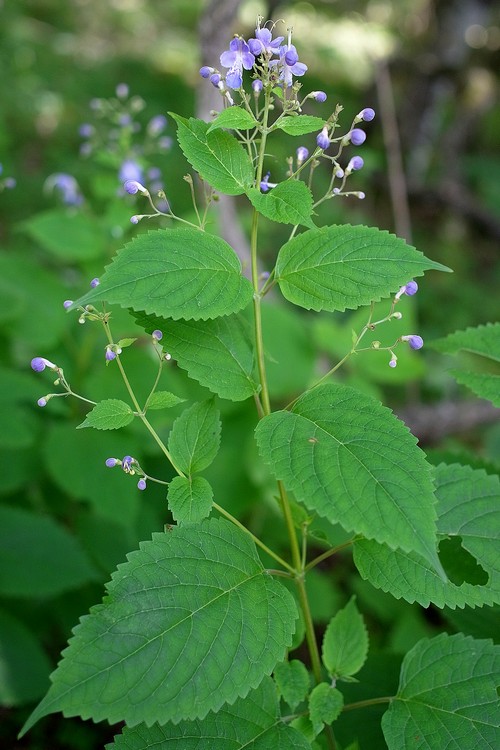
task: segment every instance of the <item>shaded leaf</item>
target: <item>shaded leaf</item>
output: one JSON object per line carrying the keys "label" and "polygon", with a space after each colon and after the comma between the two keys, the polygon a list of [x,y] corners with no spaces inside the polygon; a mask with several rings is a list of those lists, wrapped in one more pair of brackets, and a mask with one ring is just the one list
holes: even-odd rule
{"label": "shaded leaf", "polygon": [[36,214],[20,224],[20,228],[27,232],[44,249],[63,262],[86,261],[102,257],[105,247],[102,230],[84,213],[76,213],[72,210],[59,208]]}
{"label": "shaded leaf", "polygon": [[214,399],[194,404],[183,412],[175,421],[169,436],[168,448],[176,463],[181,470],[189,475],[201,471],[211,464],[217,454],[220,444],[221,425],[218,411],[215,406]]}
{"label": "shaded leaf", "polygon": [[210,124],[194,118],[188,120],[173,113],[169,113],[177,123],[177,137],[182,150],[188,161],[204,180],[217,190],[228,195],[238,195],[244,193],[254,180],[254,170],[249,155],[233,135],[220,129],[209,132]]}
{"label": "shaded leaf", "polygon": [[321,131],[326,122],[322,119],[314,116],[306,115],[300,115],[295,117],[289,116],[284,118],[274,126],[290,135],[302,135],[316,131]]}
{"label": "shaded leaf", "polygon": [[355,597],[352,597],[346,606],[332,618],[325,632],[322,647],[322,659],[329,673],[337,679],[354,675],[361,669],[366,660],[368,652],[368,635],[364,621],[355,604]]}
{"label": "shaded leaf", "polygon": [[342,225],[310,230],[291,239],[279,251],[276,267],[276,278],[286,299],[306,309],[334,311],[357,308],[386,297],[412,278],[421,275],[428,269],[447,271],[446,267],[429,259],[399,238],[385,231],[373,227]]}
{"label": "shaded leaf", "polygon": [[97,403],[87,415],[84,421],[76,428],[79,429],[87,427],[92,427],[99,430],[109,430],[122,428],[133,421],[134,414],[129,405],[122,401],[117,399],[107,399]]}
{"label": "shaded leaf", "polygon": [[402,665],[398,693],[382,720],[382,727],[389,750],[398,750],[402,748],[419,747],[431,750],[474,750],[498,747],[500,736],[500,704],[498,700],[497,688],[500,681],[500,647],[486,640],[475,640],[462,634],[450,636],[444,633],[431,640],[421,640],[406,656]]}
{"label": "shaded leaf", "polygon": [[34,514],[18,508],[0,506],[0,594],[9,597],[48,598],[79,587],[98,578],[97,574],[77,540],[64,528],[49,517]]}
{"label": "shaded leaf", "polygon": [[[442,538],[461,539],[461,546],[479,563],[488,581],[483,585],[465,581],[460,585],[440,579],[427,561],[415,552],[392,551],[386,546],[367,540],[356,541],[354,547],[354,560],[362,577],[370,581],[374,586],[412,603],[416,601],[426,608],[432,602],[439,607],[447,606],[451,608],[500,603],[500,559],[498,553],[500,538],[500,480],[498,476],[488,475],[482,470],[474,470],[467,466],[441,464],[435,471],[435,479],[438,517],[437,525],[438,535]],[[455,559],[455,564],[460,567],[461,559]]]}
{"label": "shaded leaf", "polygon": [[122,735],[115,737],[114,742],[106,746],[106,750],[147,750],[151,748],[170,750],[190,750],[214,747],[213,742],[217,738],[216,750],[288,750],[310,750],[310,745],[300,733],[282,721],[280,716],[276,693],[272,681],[265,677],[260,686],[242,699],[238,699],[232,706],[223,706],[216,714],[210,713],[204,719],[148,728],[142,725],[134,729],[125,728]]}
{"label": "shaded leaf", "polygon": [[0,610],[0,705],[9,707],[23,705],[40,699],[48,688],[51,665],[49,660],[38,641],[33,634],[22,622],[5,611]]}
{"label": "shaded leaf", "polygon": [[303,662],[295,659],[277,664],[274,671],[274,677],[280,693],[286,703],[294,710],[306,697],[310,686],[310,681],[309,674]]}
{"label": "shaded leaf", "polygon": [[230,314],[244,308],[252,297],[252,285],[241,274],[241,264],[231,247],[222,239],[194,229],[187,228],[161,229],[140,235],[123,247],[115,257],[100,279],[100,284],[72,304],[74,308],[101,301],[176,319],[206,319]]}
{"label": "shaded leaf", "polygon": [[276,222],[295,225],[300,224],[314,228],[314,224],[311,218],[313,207],[313,197],[311,192],[304,182],[297,180],[288,180],[278,184],[266,194],[255,188],[251,188],[247,192],[248,197],[255,209],[265,217]]}
{"label": "shaded leaf", "polygon": [[213,498],[213,490],[209,483],[205,478],[197,476],[193,477],[185,477],[177,476],[169,483],[167,499],[169,507],[176,522],[181,524],[190,523],[196,523],[202,520],[208,516],[212,508]]}
{"label": "shaded leaf", "polygon": [[253,115],[246,110],[235,106],[233,107],[228,107],[220,112],[209,126],[206,134],[210,133],[219,128],[226,128],[231,129],[246,130],[255,128],[258,124]]}
{"label": "shaded leaf", "polygon": [[460,351],[465,351],[483,356],[496,361],[500,361],[500,322],[477,326],[479,327],[474,328],[470,327],[462,331],[457,331],[444,338],[430,342],[429,346],[444,354],[455,354]]}
{"label": "shaded leaf", "polygon": [[340,714],[344,705],[344,701],[342,693],[331,685],[323,682],[315,686],[311,693],[309,700],[309,714],[315,733],[319,734],[325,725],[331,725]]}
{"label": "shaded leaf", "polygon": [[173,407],[185,401],[185,399],[181,398],[170,392],[166,391],[155,391],[147,401],[147,409],[156,410]]}
{"label": "shaded leaf", "polygon": [[453,369],[451,373],[458,383],[467,387],[477,396],[491,401],[496,407],[500,407],[500,375],[486,374]]}
{"label": "shaded leaf", "polygon": [[276,477],[310,509],[334,523],[339,523],[346,529],[386,543],[393,548],[417,550],[438,569],[442,570],[436,553],[434,496],[429,466],[411,433],[389,410],[373,399],[347,386],[332,384],[318,387],[300,397],[290,411],[278,411],[262,419],[256,429],[256,438],[262,458],[271,468]]}
{"label": "shaded leaf", "polygon": [[111,723],[124,720],[129,726],[204,718],[209,711],[218,711],[223,704],[244,696],[270,673],[290,645],[297,614],[293,598],[286,588],[269,576],[260,563],[254,543],[248,535],[225,520],[212,520],[195,525],[175,527],[167,533],[153,535],[152,541],[144,542],[113,575],[102,604],[95,606],[76,628],[60,663],[52,677],[53,686],[22,728],[24,733],[42,717],[55,711],[63,711],[66,716],[78,715],[98,721],[106,719]]}

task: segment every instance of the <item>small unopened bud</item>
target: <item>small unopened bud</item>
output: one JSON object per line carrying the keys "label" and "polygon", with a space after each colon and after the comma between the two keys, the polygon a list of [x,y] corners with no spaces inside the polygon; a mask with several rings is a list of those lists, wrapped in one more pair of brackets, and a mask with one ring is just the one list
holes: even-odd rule
{"label": "small unopened bud", "polygon": [[113,458],[111,457],[106,459],[105,463],[106,467],[111,468],[113,468],[121,463],[119,459]]}
{"label": "small unopened bud", "polygon": [[357,115],[356,119],[357,121],[361,121],[362,120],[368,122],[373,120],[375,116],[375,111],[371,108],[365,108]]}
{"label": "small unopened bud", "polygon": [[48,396],[44,397],[40,397],[42,398],[38,399],[37,404],[40,407],[44,407],[47,405],[48,397]]}
{"label": "small unopened bud", "polygon": [[142,491],[146,489],[146,481],[144,478],[140,478],[137,484],[138,489]]}
{"label": "small unopened bud", "polygon": [[73,301],[71,300],[65,300],[63,303],[63,305],[64,309],[68,309],[73,303]]}
{"label": "small unopened bud", "polygon": [[310,97],[314,98],[315,100],[316,101],[321,103],[325,102],[327,98],[327,94],[325,92],[321,91],[313,91],[315,92],[311,92]]}
{"label": "small unopened bud", "polygon": [[413,334],[409,335],[401,336],[401,341],[409,342],[408,343],[411,349],[417,350],[423,347],[424,343],[423,338],[418,335]]}
{"label": "small unopened bud", "polygon": [[346,169],[346,173],[350,173],[350,172],[362,169],[364,165],[364,159],[360,156],[356,155],[351,158],[348,164]]}
{"label": "small unopened bud", "polygon": [[359,128],[355,128],[348,134],[348,138],[353,145],[359,145],[363,144],[366,139],[366,133]]}
{"label": "small unopened bud", "polygon": [[307,148],[303,146],[299,146],[301,147],[298,147],[296,153],[297,159],[297,163],[299,166],[305,161],[306,161],[309,156],[309,152]]}
{"label": "small unopened bud", "polygon": [[164,356],[164,358],[166,361],[170,361],[172,358],[171,354],[167,352],[166,352]]}
{"label": "small unopened bud", "polygon": [[90,287],[93,288],[97,287],[100,283],[100,282],[99,278],[95,277],[97,278],[93,278],[90,283]]}
{"label": "small unopened bud", "polygon": [[140,220],[142,217],[138,215],[134,215],[130,218],[130,222],[133,224],[138,224]]}
{"label": "small unopened bud", "polygon": [[36,372],[41,372],[47,367],[53,370],[58,370],[58,366],[53,363],[47,359],[42,357],[36,357],[31,360],[31,368]]}
{"label": "small unopened bud", "polygon": [[129,194],[133,195],[139,192],[145,195],[148,195],[148,190],[139,182],[135,180],[126,180],[123,186],[125,191]]}
{"label": "small unopened bud", "polygon": [[209,79],[210,75],[214,73],[214,68],[207,66],[202,66],[199,71],[201,77],[205,79]]}
{"label": "small unopened bud", "polygon": [[328,127],[325,125],[322,130],[317,136],[316,141],[318,147],[324,150],[328,148],[330,144],[330,141],[328,133]]}
{"label": "small unopened bud", "polygon": [[403,319],[401,318],[403,317],[401,312],[397,311],[398,312],[394,312],[391,316],[391,318],[399,320]]}
{"label": "small unopened bud", "polygon": [[379,349],[381,345],[381,342],[377,340],[376,340],[371,343],[371,347],[374,349]]}
{"label": "small unopened bud", "polygon": [[263,88],[263,84],[261,80],[259,79],[255,79],[252,83],[252,89],[255,95],[258,96],[262,90]]}
{"label": "small unopened bud", "polygon": [[391,358],[389,362],[389,366],[394,369],[397,365],[397,357],[392,351],[391,354]]}
{"label": "small unopened bud", "polygon": [[152,337],[157,341],[161,341],[161,340],[163,337],[163,333],[159,330],[154,330],[152,333]]}

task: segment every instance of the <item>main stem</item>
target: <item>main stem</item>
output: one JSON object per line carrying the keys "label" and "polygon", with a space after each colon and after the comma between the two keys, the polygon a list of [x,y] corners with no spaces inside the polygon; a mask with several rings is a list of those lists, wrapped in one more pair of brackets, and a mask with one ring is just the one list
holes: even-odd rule
{"label": "main stem", "polygon": [[[322,682],[322,672],[319,651],[305,585],[305,572],[300,548],[290,505],[285,488],[282,482],[278,480],[278,486],[282,510],[289,538],[293,565],[300,607],[303,613],[307,643],[314,677],[317,683]],[[261,301],[262,295],[259,289],[258,254],[258,212],[254,209],[251,232],[251,261],[252,281],[254,293],[253,298],[255,333],[257,363],[261,388],[262,417],[271,414],[271,407],[266,373],[261,310]],[[262,179],[264,159],[268,132],[268,123],[270,92],[266,92],[262,132],[256,174],[256,187],[259,188]],[[335,742],[332,731],[326,733],[327,741],[331,749],[335,750]]]}

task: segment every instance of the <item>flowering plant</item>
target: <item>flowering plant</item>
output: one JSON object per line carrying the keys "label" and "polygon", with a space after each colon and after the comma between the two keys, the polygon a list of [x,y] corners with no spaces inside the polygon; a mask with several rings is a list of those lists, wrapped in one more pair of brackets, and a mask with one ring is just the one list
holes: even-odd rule
{"label": "flowering plant", "polygon": [[[302,93],[307,66],[301,62],[290,34],[273,38],[274,27],[258,23],[253,39],[234,38],[220,57],[220,68],[204,65],[200,75],[220,91],[222,107],[210,123],[172,113],[181,150],[204,185],[205,204],[201,208],[190,176],[195,222],[176,216],[168,203],[160,207],[136,174],[123,174],[125,192],[149,203],[148,212],[131,216],[132,225],[162,215],[181,225],[145,232],[126,244],[87,293],[63,307],[78,311],[80,322],[100,322],[105,334],[104,361],[120,372],[131,402],[108,398],[94,404],[81,427],[113,431],[139,419],[159,447],[173,477],[169,481],[149,473],[134,456],[106,457],[105,466],[138,478],[138,490],[164,484],[171,523],[129,555],[113,575],[103,601],[81,620],[54,674],[50,689],[22,730],[54,711],[127,725],[109,748],[179,747],[217,748],[337,748],[336,729],[347,711],[381,703],[389,704],[381,724],[389,749],[415,746],[415,736],[425,736],[426,748],[443,748],[450,734],[492,740],[494,730],[485,713],[494,693],[490,667],[496,653],[489,642],[445,635],[418,642],[404,660],[397,694],[348,702],[349,688],[367,660],[370,636],[354,596],[330,618],[319,644],[307,584],[319,564],[352,550],[359,574],[376,588],[423,606],[479,606],[498,600],[498,576],[488,544],[471,546],[491,582],[457,584],[448,576],[437,543],[455,533],[457,519],[471,518],[492,487],[490,478],[467,467],[441,465],[434,470],[404,424],[374,398],[333,378],[343,364],[363,352],[397,367],[396,349],[421,350],[424,339],[410,328],[395,336],[385,332],[404,321],[400,301],[418,292],[417,278],[427,270],[448,271],[394,235],[373,227],[342,225],[316,227],[316,207],[339,197],[364,198],[362,191],[348,189],[364,158],[349,151],[367,139],[361,125],[375,119],[372,107],[363,108],[343,133],[338,104],[327,118],[303,113],[307,103],[325,103],[325,92]],[[272,293],[303,309],[330,313],[369,308],[345,355],[289,403],[274,403],[269,383],[262,300]],[[216,497],[204,473],[218,455],[222,426],[219,404],[248,400],[255,402],[254,435],[275,518],[287,540],[285,553],[228,511],[224,497]],[[148,336],[159,370],[148,395],[140,402],[126,374],[126,351],[136,339],[114,339],[109,304],[127,308]],[[208,231],[211,208],[220,193],[245,197],[252,209],[250,280],[243,275],[239,258],[224,240]],[[183,399],[158,387],[161,375],[175,363],[214,395],[184,408],[164,441],[149,412],[179,405]],[[269,273],[260,273],[260,223],[263,218],[291,227]],[[78,396],[58,365],[39,355],[31,361],[34,371],[52,370],[60,390],[39,398],[41,408],[56,397]],[[270,158],[273,137],[283,133],[314,143],[299,142],[282,171]],[[317,194],[315,176],[322,165],[328,169],[328,188]],[[464,687],[473,683],[479,699],[473,708]],[[377,330],[388,342],[368,338]],[[296,648],[303,659],[289,657]]]}

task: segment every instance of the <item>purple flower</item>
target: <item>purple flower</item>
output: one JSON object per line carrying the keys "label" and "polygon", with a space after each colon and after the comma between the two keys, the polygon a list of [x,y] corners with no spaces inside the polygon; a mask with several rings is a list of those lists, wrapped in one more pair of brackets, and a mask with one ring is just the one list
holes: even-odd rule
{"label": "purple flower", "polygon": [[126,455],[122,460],[121,463],[121,467],[126,473],[130,473],[132,471],[132,467],[133,463],[136,463],[134,458],[131,456]]}
{"label": "purple flower", "polygon": [[218,73],[214,73],[210,76],[210,80],[214,87],[218,88],[219,84],[221,81],[221,75]]}
{"label": "purple flower", "polygon": [[134,224],[138,224],[141,217],[137,215],[133,215],[130,219],[130,222]]}
{"label": "purple flower", "polygon": [[316,101],[321,103],[325,102],[327,98],[327,94],[325,92],[321,91],[313,91],[315,92],[311,92],[310,97],[314,98],[315,100]]}
{"label": "purple flower", "polygon": [[140,183],[143,179],[143,171],[140,165],[135,161],[131,159],[127,159],[123,161],[119,171],[119,178],[122,183],[129,181],[135,181]]}
{"label": "purple flower", "polygon": [[338,167],[335,172],[335,177],[339,179],[343,178],[345,174],[344,170],[342,168]]}
{"label": "purple flower", "polygon": [[153,117],[149,122],[147,126],[147,133],[154,137],[160,134],[165,128],[167,124],[167,118],[163,115],[160,114]]}
{"label": "purple flower", "polygon": [[260,188],[262,192],[268,192],[270,188],[276,187],[277,183],[270,183],[269,180],[270,176],[270,172],[268,172],[264,177],[260,183]]}
{"label": "purple flower", "polygon": [[303,146],[299,146],[301,147],[298,147],[296,152],[297,158],[297,164],[300,165],[305,161],[306,161],[309,155],[309,152],[307,148]]}
{"label": "purple flower", "polygon": [[279,77],[283,82],[286,87],[290,87],[293,82],[292,75],[301,76],[305,74],[308,69],[306,65],[298,61],[298,55],[295,46],[290,43],[291,35],[289,35],[289,43],[280,47],[280,72]]}
{"label": "purple flower", "polygon": [[359,128],[355,128],[348,134],[351,142],[355,145],[361,145],[366,139],[366,133]]}
{"label": "purple flower", "polygon": [[397,358],[395,354],[391,352],[391,358],[389,362],[389,366],[394,369],[397,365]]}
{"label": "purple flower", "polygon": [[160,341],[163,337],[163,335],[162,331],[158,330],[155,330],[152,332],[152,336],[155,340]]}
{"label": "purple flower", "polygon": [[418,285],[416,281],[412,280],[406,284],[404,293],[407,295],[412,296],[418,291]]}
{"label": "purple flower", "polygon": [[38,398],[37,405],[40,407],[44,407],[47,405],[47,401],[46,397],[43,397],[39,399]]}
{"label": "purple flower", "polygon": [[106,467],[110,468],[114,468],[116,465],[120,464],[120,460],[115,458],[110,457],[106,459],[105,463]]}
{"label": "purple flower", "polygon": [[424,343],[423,338],[418,335],[413,334],[411,335],[402,336],[400,340],[408,342],[410,349],[417,350],[423,347]]}
{"label": "purple flower", "polygon": [[106,361],[113,361],[116,357],[117,356],[115,352],[112,349],[108,348],[107,348],[105,353],[105,357]]}
{"label": "purple flower", "polygon": [[50,176],[47,180],[46,184],[49,188],[57,190],[61,196],[64,204],[76,206],[81,204],[83,202],[83,198],[80,192],[78,184],[75,178],[71,175],[64,173],[57,173]]}
{"label": "purple flower", "polygon": [[236,38],[230,41],[229,50],[223,52],[220,58],[221,65],[229,70],[226,76],[226,85],[233,89],[239,89],[242,85],[242,74],[243,68],[246,70],[251,70],[255,61],[255,57],[250,51],[247,43],[242,38]]}
{"label": "purple flower", "polygon": [[318,147],[324,150],[328,148],[330,144],[330,141],[328,133],[328,127],[325,125],[322,130],[317,136],[316,140]]}
{"label": "purple flower", "polygon": [[42,357],[36,357],[31,360],[31,368],[36,372],[41,372],[47,367],[53,370],[58,370],[57,365],[56,365],[47,359]]}
{"label": "purple flower", "polygon": [[361,169],[364,165],[364,161],[361,157],[356,155],[350,159],[345,171],[345,174],[348,175],[353,171]]}
{"label": "purple flower", "polygon": [[201,77],[207,79],[209,78],[211,74],[215,72],[215,69],[211,67],[207,66],[202,66],[199,71]]}
{"label": "purple flower", "polygon": [[91,288],[96,288],[100,283],[100,282],[99,278],[96,277],[91,280],[90,285]]}
{"label": "purple flower", "polygon": [[132,195],[137,194],[135,193],[140,192],[143,194],[147,194],[147,189],[139,182],[135,180],[130,180],[130,179],[125,182],[123,186],[125,191],[126,192]]}
{"label": "purple flower", "polygon": [[141,491],[146,489],[146,481],[144,478],[140,478],[137,484],[138,489],[141,490]]}
{"label": "purple flower", "polygon": [[65,300],[63,303],[63,305],[64,309],[68,309],[73,303],[73,301],[71,300]]}
{"label": "purple flower", "polygon": [[261,29],[259,25],[255,32],[255,38],[248,39],[248,46],[251,53],[255,56],[263,54],[271,58],[274,53],[279,53],[279,48],[284,39],[283,35],[273,40],[271,31],[265,27]]}
{"label": "purple flower", "polygon": [[365,108],[358,114],[356,118],[358,121],[362,120],[368,122],[373,120],[375,116],[375,111],[371,108]]}

